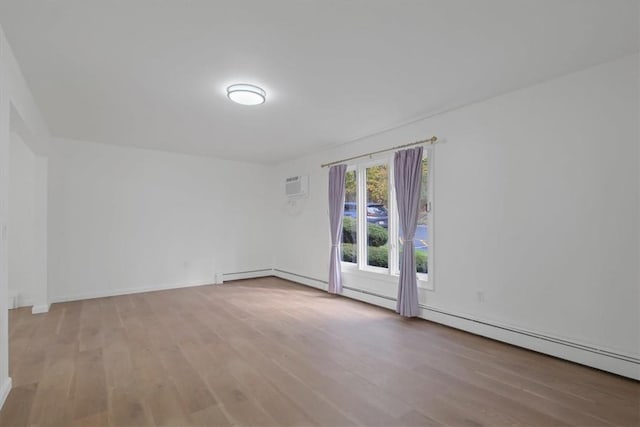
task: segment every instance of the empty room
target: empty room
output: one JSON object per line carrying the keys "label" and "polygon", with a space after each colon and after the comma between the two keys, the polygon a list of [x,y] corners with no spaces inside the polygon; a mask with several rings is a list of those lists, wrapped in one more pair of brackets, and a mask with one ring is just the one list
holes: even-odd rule
{"label": "empty room", "polygon": [[0,0],[0,427],[249,426],[640,426],[640,0]]}

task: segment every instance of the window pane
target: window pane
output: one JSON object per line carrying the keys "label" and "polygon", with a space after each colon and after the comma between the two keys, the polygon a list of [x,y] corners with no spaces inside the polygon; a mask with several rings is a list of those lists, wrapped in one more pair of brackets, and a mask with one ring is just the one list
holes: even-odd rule
{"label": "window pane", "polygon": [[343,227],[341,251],[341,258],[343,262],[357,263],[357,257],[357,179],[356,170],[346,172],[345,181],[345,202],[343,216]]}
{"label": "window pane", "polygon": [[425,157],[422,162],[422,174],[421,195],[419,204],[418,221],[414,242],[415,248],[416,267],[417,273],[428,273],[428,259],[429,249],[428,244],[429,240],[428,217],[428,206],[429,198],[428,189],[429,191],[428,172],[428,159]]}
{"label": "window pane", "polygon": [[366,202],[367,238],[367,265],[379,267],[388,268],[388,209],[389,187],[388,165],[377,165],[366,168],[366,183],[367,193]]}

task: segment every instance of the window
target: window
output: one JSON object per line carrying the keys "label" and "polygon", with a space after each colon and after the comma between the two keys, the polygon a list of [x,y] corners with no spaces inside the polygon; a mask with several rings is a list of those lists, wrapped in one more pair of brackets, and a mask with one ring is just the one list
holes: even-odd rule
{"label": "window", "polygon": [[422,175],[421,194],[419,204],[419,209],[418,220],[414,242],[415,249],[416,267],[418,274],[428,274],[429,235],[429,215],[430,211],[429,188],[429,166],[428,157],[422,159]]}
{"label": "window", "polygon": [[[399,262],[403,239],[399,229],[399,223],[393,185],[393,157],[351,165],[347,172],[345,182],[345,204],[343,218],[342,258],[344,268],[350,271],[361,271],[393,276],[399,275]],[[432,285],[429,275],[432,270],[429,263],[433,261],[432,224],[432,182],[431,178],[432,162],[432,151],[427,147],[422,163],[422,182],[419,206],[418,221],[414,242],[416,263],[416,272],[421,286]]]}
{"label": "window", "polygon": [[343,216],[343,229],[341,251],[341,258],[343,262],[353,263],[357,263],[357,239],[358,227],[357,204],[357,179],[356,170],[352,170],[346,172],[345,179],[345,202]]}
{"label": "window", "polygon": [[366,250],[367,254],[366,261],[367,266],[388,269],[389,250],[388,245],[388,215],[389,193],[389,179],[388,170],[389,168],[387,164],[369,166],[365,169],[366,187],[366,207],[363,207],[366,217],[366,236],[367,240]]}

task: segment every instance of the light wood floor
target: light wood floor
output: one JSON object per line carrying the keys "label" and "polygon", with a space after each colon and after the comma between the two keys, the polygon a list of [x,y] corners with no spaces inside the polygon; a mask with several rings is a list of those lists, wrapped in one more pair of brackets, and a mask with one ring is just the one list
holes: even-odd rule
{"label": "light wood floor", "polygon": [[275,425],[369,426],[432,425],[470,426],[527,425],[543,426],[568,425],[583,426],[640,425],[640,383],[420,320],[404,320],[389,311],[273,278],[57,304],[46,315],[31,315],[27,308],[10,311],[10,361],[14,387],[0,415],[0,426],[54,425],[63,426],[136,426],[155,425],[178,426]]}

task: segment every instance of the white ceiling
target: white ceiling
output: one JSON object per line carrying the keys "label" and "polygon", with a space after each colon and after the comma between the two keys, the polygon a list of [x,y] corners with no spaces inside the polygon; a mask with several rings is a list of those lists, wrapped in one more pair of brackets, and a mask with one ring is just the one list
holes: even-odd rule
{"label": "white ceiling", "polygon": [[[246,0],[0,0],[0,21],[54,136],[268,163],[275,162],[361,137],[442,110],[482,99],[638,51],[638,0]],[[234,82],[256,83],[267,90],[267,104],[247,108],[228,101],[223,88]]]}

